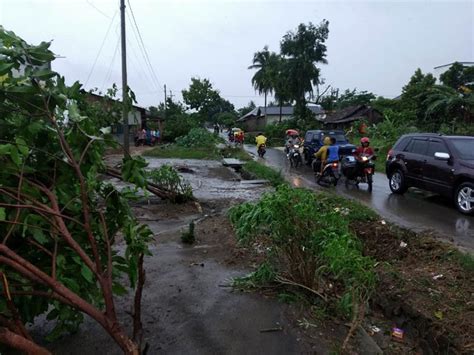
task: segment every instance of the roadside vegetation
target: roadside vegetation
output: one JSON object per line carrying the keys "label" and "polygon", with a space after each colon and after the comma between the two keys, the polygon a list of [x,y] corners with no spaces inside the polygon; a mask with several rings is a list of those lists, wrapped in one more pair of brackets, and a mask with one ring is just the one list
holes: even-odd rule
{"label": "roadside vegetation", "polygon": [[425,236],[398,228],[385,222],[372,210],[355,201],[346,199],[329,193],[291,187],[284,183],[275,183],[277,191],[267,193],[257,202],[250,202],[233,207],[228,214],[240,244],[255,251],[261,263],[252,274],[233,280],[236,289],[249,289],[260,288],[276,294],[281,301],[304,303],[310,309],[309,320],[316,322],[330,318],[344,318],[352,323],[341,350],[346,351],[350,345],[350,339],[366,315],[376,310],[380,311],[397,326],[404,329],[415,343],[423,341],[430,350],[441,353],[454,348],[462,352],[471,349],[470,335],[474,328],[474,320],[464,316],[473,310],[470,300],[474,291],[474,281],[471,277],[474,265],[472,255],[461,253],[454,248]]}
{"label": "roadside vegetation", "polygon": [[250,178],[255,178],[259,179],[268,180],[272,186],[276,187],[278,186],[287,184],[287,183],[280,171],[277,171],[274,169],[254,161],[249,161],[243,165],[242,169],[242,173]]}
{"label": "roadside vegetation", "polygon": [[252,160],[251,156],[241,147],[237,147],[225,145],[219,146],[218,144],[224,142],[222,138],[214,135],[204,128],[192,128],[186,135],[175,138],[175,143],[161,146],[145,151],[142,155],[158,158],[196,159],[213,160],[218,160],[222,158],[234,158],[245,162]]}
{"label": "roadside vegetation", "polygon": [[[259,202],[242,204],[231,209],[230,218],[235,227],[237,237],[242,244],[249,246],[257,242],[265,252],[265,260],[258,270],[246,278],[237,280],[236,286],[243,286],[247,280],[254,285],[275,282],[298,287],[312,296],[316,295],[325,307],[331,307],[335,312],[352,319],[352,326],[348,338],[352,335],[364,316],[368,301],[375,288],[376,276],[374,269],[375,261],[371,258],[363,255],[361,244],[349,227],[352,220],[373,220],[374,214],[361,208],[358,213],[353,214],[353,208],[334,200],[332,196],[303,189],[296,189],[281,184],[274,193],[265,194]],[[341,348],[346,349],[348,339]]]}
{"label": "roadside vegetation", "polygon": [[[0,353],[5,351],[5,345],[25,353],[50,354],[47,350],[36,343],[29,333],[28,325],[42,315],[54,325],[45,339],[54,340],[66,333],[76,332],[87,315],[101,326],[126,354],[139,354],[142,349],[141,301],[145,277],[144,259],[151,254],[147,246],[153,235],[148,227],[139,223],[133,214],[129,205],[130,199],[136,199],[138,189],[165,193],[148,184],[144,159],[125,156],[122,162],[122,171],[109,170],[129,185],[121,190],[104,177],[110,172],[102,159],[107,148],[117,148],[115,141],[103,128],[113,124],[113,117],[108,108],[102,110],[88,105],[80,83],[76,82],[68,86],[64,77],[46,67],[56,57],[49,49],[50,43],[43,42],[38,45],[30,45],[19,37],[0,26],[0,111],[2,116],[0,128],[0,232]],[[133,292],[130,319],[126,321],[118,316],[116,300],[128,292]],[[127,105],[131,103],[134,94],[130,93]],[[12,73],[22,65],[24,70]],[[123,244],[119,249],[119,236]]]}

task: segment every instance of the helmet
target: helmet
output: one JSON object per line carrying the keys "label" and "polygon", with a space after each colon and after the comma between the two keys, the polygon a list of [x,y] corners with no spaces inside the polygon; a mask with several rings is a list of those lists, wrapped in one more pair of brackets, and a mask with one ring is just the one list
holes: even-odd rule
{"label": "helmet", "polygon": [[363,137],[364,138],[361,138],[360,142],[362,143],[360,144],[369,143],[370,143],[370,139],[367,137]]}
{"label": "helmet", "polygon": [[323,141],[324,145],[330,145],[331,143],[331,139],[328,135],[327,137],[325,137]]}

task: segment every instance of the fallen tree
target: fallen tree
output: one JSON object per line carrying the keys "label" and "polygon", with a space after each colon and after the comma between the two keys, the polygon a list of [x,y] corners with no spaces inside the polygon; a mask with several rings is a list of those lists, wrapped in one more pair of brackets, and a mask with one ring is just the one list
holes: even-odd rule
{"label": "fallen tree", "polygon": [[[107,147],[115,147],[112,137],[105,133],[104,126],[110,125],[110,116],[103,112],[90,117],[78,108],[84,97],[79,82],[67,87],[64,78],[49,69],[45,69],[54,58],[48,43],[43,42],[36,46],[28,44],[12,32],[8,32],[0,26],[0,176],[0,306],[0,343],[28,353],[45,354],[49,352],[34,343],[25,326],[41,314],[47,314],[47,319],[57,323],[48,337],[49,341],[77,329],[86,314],[101,325],[126,354],[138,354],[141,349],[141,297],[145,279],[143,260],[149,253],[147,246],[152,237],[151,231],[134,218],[128,204],[128,198],[136,194],[132,187],[120,191],[107,181],[101,180],[99,176],[108,172],[102,158]],[[129,335],[117,317],[114,295],[121,295],[128,291],[122,284],[126,274],[135,293],[133,319],[133,336]],[[142,167],[133,171],[134,179],[127,180],[140,188],[148,188],[166,198],[166,193],[155,187],[147,187],[146,173],[141,161],[128,156],[123,163]],[[117,238],[123,238],[127,245],[123,256],[114,247]]]}

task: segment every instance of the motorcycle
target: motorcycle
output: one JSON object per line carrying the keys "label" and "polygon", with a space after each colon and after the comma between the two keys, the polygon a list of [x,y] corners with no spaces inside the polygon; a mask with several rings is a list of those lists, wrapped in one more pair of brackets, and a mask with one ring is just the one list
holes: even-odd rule
{"label": "motorcycle", "polygon": [[257,152],[259,157],[263,159],[266,152],[266,146],[265,144],[261,144],[259,147]]}
{"label": "motorcycle", "polygon": [[340,179],[339,166],[339,162],[330,162],[325,165],[321,174],[317,174],[316,177],[316,182],[320,185],[324,186],[324,185],[328,186],[332,184],[332,185],[337,186],[338,180]]}
{"label": "motorcycle", "polygon": [[375,172],[375,155],[362,155],[359,160],[352,156],[348,156],[343,159],[342,172],[346,179],[346,186],[351,183],[357,186],[361,183],[365,183],[368,184],[368,191],[371,192],[373,187],[373,176]]}
{"label": "motorcycle", "polygon": [[289,150],[287,155],[290,162],[290,166],[296,168],[301,164],[302,164],[302,157],[299,144],[294,144]]}

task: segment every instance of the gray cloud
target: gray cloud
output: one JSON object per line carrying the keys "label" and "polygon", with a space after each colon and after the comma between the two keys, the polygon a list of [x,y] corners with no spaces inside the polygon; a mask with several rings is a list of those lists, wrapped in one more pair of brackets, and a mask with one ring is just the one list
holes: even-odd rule
{"label": "gray cloud", "polygon": [[[261,104],[264,100],[252,90],[250,79],[253,73],[248,69],[254,52],[269,44],[271,50],[278,51],[281,37],[302,22],[318,23],[325,18],[331,22],[328,44],[328,65],[322,66],[322,74],[328,84],[344,89],[355,87],[389,97],[397,96],[416,68],[429,72],[435,66],[455,61],[472,61],[474,57],[474,1],[347,1],[341,2],[289,1],[159,1],[131,0],[132,7],[158,81],[153,80],[144,60],[130,22],[127,23],[128,41],[129,82],[136,93],[139,103],[144,106],[154,105],[163,100],[162,86],[164,82],[180,99],[180,91],[188,86],[191,76],[208,77],[225,97],[239,107],[245,104],[251,99]],[[53,40],[52,51],[65,57],[55,61],[53,68],[66,76],[69,82],[77,80],[86,81],[112,18],[111,29],[86,87],[107,88],[115,81],[120,88],[120,49],[114,54],[119,34],[118,1],[98,0],[0,0],[0,22],[8,29],[14,31],[33,44],[43,40]]]}

